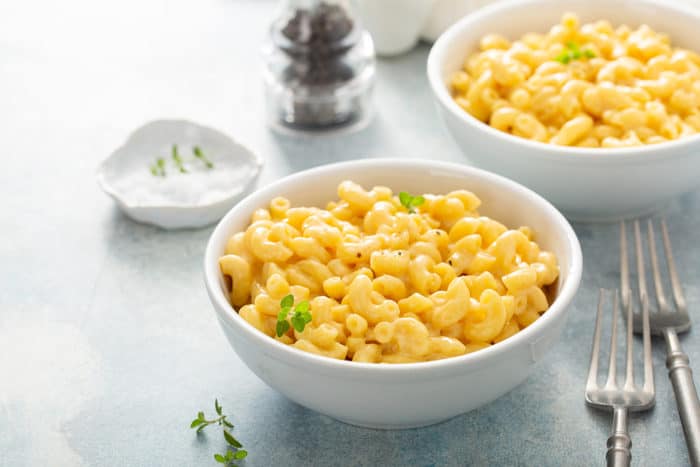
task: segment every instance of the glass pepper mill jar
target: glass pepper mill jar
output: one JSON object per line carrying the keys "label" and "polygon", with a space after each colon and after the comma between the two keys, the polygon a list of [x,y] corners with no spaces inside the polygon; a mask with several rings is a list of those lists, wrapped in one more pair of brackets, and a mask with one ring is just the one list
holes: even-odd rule
{"label": "glass pepper mill jar", "polygon": [[303,130],[319,130],[350,126],[360,126],[369,119],[371,107],[370,101],[375,72],[374,49],[370,36],[362,27],[351,0],[284,0],[279,14],[271,25],[269,40],[264,50],[266,68],[265,79],[268,116],[272,127]]}

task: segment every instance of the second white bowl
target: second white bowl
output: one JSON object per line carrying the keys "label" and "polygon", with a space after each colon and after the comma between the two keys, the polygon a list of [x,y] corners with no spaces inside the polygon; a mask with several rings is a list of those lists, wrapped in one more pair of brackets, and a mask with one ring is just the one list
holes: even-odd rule
{"label": "second white bowl", "polygon": [[626,24],[634,28],[645,23],[658,31],[669,34],[674,45],[697,51],[700,43],[700,16],[696,11],[659,0],[639,0],[632,3],[626,0],[514,0],[495,4],[467,16],[447,30],[433,46],[428,61],[429,80],[441,115],[449,131],[465,156],[479,166],[507,176],[528,186],[552,202],[573,219],[607,221],[644,214],[652,211],[676,196],[700,186],[700,134],[661,144],[624,149],[574,148],[535,142],[504,133],[483,123],[464,111],[453,101],[446,82],[453,71],[460,70],[466,57],[478,50],[479,39],[490,33],[497,33],[514,40],[529,32],[545,32],[558,23],[565,12],[575,12],[583,22],[605,19],[615,25]]}

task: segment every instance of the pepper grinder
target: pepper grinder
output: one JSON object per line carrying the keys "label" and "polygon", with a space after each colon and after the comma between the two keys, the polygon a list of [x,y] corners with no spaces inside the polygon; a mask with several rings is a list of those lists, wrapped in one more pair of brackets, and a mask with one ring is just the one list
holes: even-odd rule
{"label": "pepper grinder", "polygon": [[362,28],[356,11],[350,0],[283,0],[277,18],[271,24],[268,42],[263,50],[266,68],[265,79],[268,119],[273,128],[299,130],[323,130],[349,126],[360,127],[370,119],[371,97],[375,72],[375,57],[373,44],[369,33]]}

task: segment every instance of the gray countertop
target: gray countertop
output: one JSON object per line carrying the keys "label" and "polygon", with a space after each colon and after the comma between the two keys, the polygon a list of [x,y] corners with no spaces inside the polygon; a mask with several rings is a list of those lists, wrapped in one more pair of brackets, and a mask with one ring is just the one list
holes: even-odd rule
{"label": "gray countertop", "polygon": [[[273,135],[265,126],[258,45],[263,38],[275,3],[256,0],[49,2],[31,0],[0,5],[0,196],[2,237],[0,256],[0,466],[216,466],[212,455],[225,446],[218,432],[198,437],[187,426],[200,408],[210,412],[216,396],[236,425],[235,433],[251,454],[241,466],[518,465],[528,466],[601,465],[611,417],[586,409],[582,397],[598,287],[617,285],[617,226],[575,224],[583,249],[585,266],[582,286],[572,306],[563,337],[525,383],[490,405],[433,427],[403,431],[376,431],[349,426],[295,405],[267,387],[242,364],[219,331],[202,283],[202,254],[211,229],[169,232],[127,220],[98,188],[94,177],[96,165],[136,127],[157,117],[183,117],[222,129],[263,156],[266,162],[260,185],[311,166],[361,157],[425,158],[465,162],[436,117],[424,71],[428,47],[422,46],[405,56],[379,62],[375,118],[369,127],[358,133],[310,138]],[[654,350],[658,396],[654,411],[631,419],[634,466],[682,466],[688,463],[681,429],[660,346]],[[671,228],[691,314],[700,321],[700,246],[700,193],[681,196],[664,210]],[[692,330],[682,341],[696,371],[700,371],[700,341]]]}

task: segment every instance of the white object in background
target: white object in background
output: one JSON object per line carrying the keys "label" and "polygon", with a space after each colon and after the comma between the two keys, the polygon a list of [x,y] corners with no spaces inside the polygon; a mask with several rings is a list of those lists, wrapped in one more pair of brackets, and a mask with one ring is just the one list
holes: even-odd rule
{"label": "white object in background", "polygon": [[406,52],[412,49],[420,38],[420,34],[433,8],[434,0],[357,0],[358,9],[364,26],[369,32],[372,37],[377,55],[382,56],[395,56]]}
{"label": "white object in background", "polygon": [[435,41],[442,33],[464,16],[481,7],[494,2],[496,0],[436,0],[433,10],[424,28],[421,33],[422,38],[431,42]]}
{"label": "white object in background", "polygon": [[700,186],[700,135],[694,135],[659,144],[617,149],[567,147],[532,141],[501,132],[478,120],[459,107],[450,95],[447,82],[452,73],[460,69],[468,56],[477,51],[480,38],[490,33],[499,33],[513,40],[529,32],[545,32],[560,21],[565,12],[576,11],[582,23],[605,19],[615,25],[627,24],[633,28],[646,23],[657,31],[670,34],[674,46],[695,50],[700,42],[700,12],[668,1],[656,0],[518,0],[501,2],[473,13],[453,26],[440,37],[431,50],[428,60],[428,77],[442,117],[455,141],[466,157],[480,167],[506,176],[526,185],[549,200],[573,219],[589,221],[610,221],[646,214],[662,206],[672,198]]}
{"label": "white object in background", "polygon": [[[159,120],[147,124],[133,132],[124,144],[110,155],[98,168],[97,179],[103,190],[113,198],[124,213],[136,221],[152,224],[168,229],[201,227],[219,220],[233,205],[236,201],[250,190],[260,172],[263,162],[254,154],[219,131],[184,120]],[[166,161],[166,176],[154,176],[149,169],[160,156]],[[185,160],[187,173],[180,173],[172,158],[171,151],[174,144],[178,146],[179,156]],[[192,151],[195,146],[200,147],[205,157],[214,164],[210,170],[202,160],[195,158]]]}
{"label": "white object in background", "polygon": [[[580,245],[574,231],[563,216],[547,201],[527,188],[503,177],[464,165],[401,159],[376,159],[354,161],[322,166],[286,177],[257,191],[238,203],[221,221],[212,233],[206,248],[204,261],[205,285],[220,325],[229,342],[244,363],[265,383],[299,404],[351,424],[385,429],[418,427],[439,422],[481,406],[503,395],[525,380],[537,361],[548,354],[557,340],[564,324],[568,307],[580,284],[582,265]],[[482,201],[479,211],[513,228],[526,224],[532,228],[541,247],[557,254],[560,267],[556,296],[548,310],[534,323],[513,336],[488,348],[469,354],[441,360],[406,364],[375,364],[337,360],[308,353],[282,343],[259,331],[241,317],[229,304],[227,286],[219,268],[219,260],[231,235],[246,229],[255,210],[269,205],[270,200],[277,196],[286,196],[293,206],[325,206],[329,200],[337,199],[337,185],[344,180],[352,180],[366,187],[387,186],[395,192],[408,189],[413,193],[444,193],[459,189],[472,190]]]}

